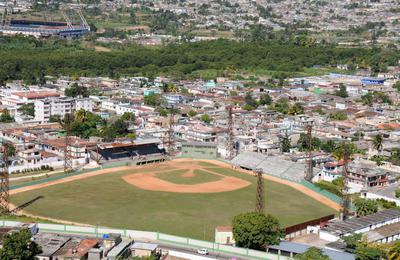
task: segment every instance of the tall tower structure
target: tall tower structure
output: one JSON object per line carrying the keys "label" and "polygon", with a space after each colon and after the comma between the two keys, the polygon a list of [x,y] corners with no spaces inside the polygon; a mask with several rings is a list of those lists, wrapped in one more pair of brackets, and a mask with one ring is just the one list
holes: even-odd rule
{"label": "tall tower structure", "polygon": [[64,118],[64,122],[63,126],[65,131],[65,137],[64,156],[64,173],[66,174],[71,172],[73,168],[72,162],[71,145],[70,130],[70,126],[72,119],[72,115],[70,114],[66,114]]}
{"label": "tall tower structure", "polygon": [[348,218],[351,209],[351,205],[349,191],[348,186],[349,188],[348,171],[348,162],[350,158],[350,151],[345,147],[343,155],[344,162],[343,171],[343,180],[342,195],[342,219],[344,220]]}
{"label": "tall tower structure", "polygon": [[1,162],[0,183],[0,207],[1,213],[5,214],[9,213],[10,210],[9,205],[9,186],[8,159],[8,148],[7,144],[3,142],[1,145]]}
{"label": "tall tower structure", "polygon": [[265,196],[264,185],[263,170],[261,169],[256,169],[254,172],[254,173],[257,178],[257,182],[256,199],[256,212],[259,213],[265,213],[265,199],[264,201]]}
{"label": "tall tower structure", "polygon": [[168,156],[171,157],[175,155],[175,138],[174,127],[175,123],[174,114],[171,110],[169,117],[168,129],[163,139],[163,145],[166,150]]}
{"label": "tall tower structure", "polygon": [[310,181],[310,183],[313,177],[313,157],[312,150],[313,152],[312,135],[312,124],[310,123],[309,122],[306,126],[307,144],[307,160],[305,172],[305,180]]}
{"label": "tall tower structure", "polygon": [[234,158],[236,154],[234,141],[233,124],[234,126],[233,119],[233,110],[232,106],[228,106],[226,109],[228,113],[228,118],[227,137],[226,149],[227,151],[227,158],[231,160],[232,159]]}

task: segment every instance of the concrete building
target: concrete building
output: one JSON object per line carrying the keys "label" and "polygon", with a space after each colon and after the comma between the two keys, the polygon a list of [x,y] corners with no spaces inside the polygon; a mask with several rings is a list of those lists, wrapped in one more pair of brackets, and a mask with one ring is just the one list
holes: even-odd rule
{"label": "concrete building", "polygon": [[[396,224],[395,226],[391,226],[392,229],[396,227],[400,221],[400,209],[386,209],[370,215],[357,218],[357,217],[352,218],[344,221],[339,221],[335,220],[328,223],[326,227],[322,228],[319,233],[319,237],[322,239],[333,242],[337,241],[345,236],[347,236],[355,233],[359,233],[363,234],[372,231],[382,227],[391,225]],[[390,233],[390,237],[394,236]],[[380,238],[380,240],[384,240],[384,238]]]}
{"label": "concrete building", "polygon": [[44,123],[48,122],[51,116],[59,116],[62,118],[67,114],[71,114],[78,110],[83,109],[87,111],[93,111],[92,102],[90,99],[83,98],[81,99],[76,99],[68,97],[63,97],[59,98],[48,98],[40,100],[37,100],[34,102],[35,106],[35,120]]}
{"label": "concrete building", "polygon": [[221,244],[234,245],[235,243],[233,236],[232,229],[232,227],[230,226],[219,226],[215,228],[215,243]]}

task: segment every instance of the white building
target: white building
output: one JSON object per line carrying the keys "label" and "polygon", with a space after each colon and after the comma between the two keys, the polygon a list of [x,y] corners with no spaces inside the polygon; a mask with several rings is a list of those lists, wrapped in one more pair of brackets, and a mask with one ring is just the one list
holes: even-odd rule
{"label": "white building", "polygon": [[51,116],[58,116],[63,117],[67,114],[70,114],[77,110],[82,109],[89,111],[93,111],[92,105],[92,101],[89,99],[76,99],[68,97],[62,97],[60,98],[48,98],[40,100],[36,100],[34,104],[35,104],[35,120],[43,123],[48,122]]}

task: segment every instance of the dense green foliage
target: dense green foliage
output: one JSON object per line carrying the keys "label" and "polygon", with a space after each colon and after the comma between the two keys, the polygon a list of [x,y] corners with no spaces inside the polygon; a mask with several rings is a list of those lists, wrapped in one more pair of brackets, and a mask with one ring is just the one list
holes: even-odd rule
{"label": "dense green foliage", "polygon": [[361,240],[362,238],[362,234],[359,233],[355,234],[357,233],[348,236],[344,236],[343,239],[344,243],[345,241],[346,247],[346,251],[353,253],[354,253],[356,249],[358,244]]}
{"label": "dense green foliage", "polygon": [[267,215],[260,213],[250,212],[252,213],[244,213],[234,217],[232,225],[233,227],[233,235],[237,246],[242,247],[260,250],[265,250],[267,245],[272,245],[279,244],[280,239],[284,237],[284,232],[280,225],[278,220],[271,215]]}
{"label": "dense green foliage", "polygon": [[316,247],[309,247],[304,253],[296,255],[295,258],[297,260],[330,260],[330,258],[320,249]]}
{"label": "dense green foliage", "polygon": [[70,87],[65,90],[65,95],[69,97],[79,97],[77,96],[87,97],[89,96],[89,92],[87,88],[83,86],[80,86],[76,83],[75,83]]}
{"label": "dense green foliage", "polygon": [[0,251],[0,259],[5,260],[13,260],[17,259],[22,260],[34,260],[36,255],[42,252],[41,248],[37,244],[31,240],[31,232],[27,229],[23,229],[18,232],[14,232],[9,234],[6,234],[3,241],[3,247]]}
{"label": "dense green foliage", "polygon": [[340,89],[335,91],[335,95],[340,97],[347,98],[349,96],[346,89],[346,85],[345,87],[342,83],[339,88]]}
{"label": "dense green foliage", "polygon": [[75,41],[67,42],[52,39],[46,40],[38,40],[33,38],[13,37],[0,37],[0,57],[2,65],[0,69],[0,82],[12,79],[22,79],[40,83],[45,75],[68,75],[91,76],[100,75],[114,77],[122,75],[142,75],[152,77],[158,74],[170,74],[180,78],[199,70],[212,69],[220,70],[229,67],[240,70],[257,69],[262,69],[270,71],[297,72],[317,64],[325,66],[347,63],[356,63],[371,66],[378,64],[394,65],[400,58],[400,53],[389,49],[344,48],[322,45],[317,45],[310,47],[299,45],[289,41],[270,40],[265,42],[239,42],[224,40],[207,41],[195,43],[172,44],[157,48],[150,48],[143,46],[126,45],[117,47],[110,52],[98,52],[81,47],[80,43]]}
{"label": "dense green foliage", "polygon": [[21,105],[21,107],[17,110],[20,112],[25,115],[34,116],[35,114],[35,110],[34,103],[29,103]]}
{"label": "dense green foliage", "polygon": [[[82,138],[88,138],[94,136],[102,137],[106,140],[109,141],[119,137],[135,138],[135,135],[133,135],[128,131],[129,122],[132,122],[136,119],[132,113],[124,113],[121,117],[109,122],[101,118],[100,116],[88,111],[82,109],[75,112],[73,116],[67,116],[62,120],[58,117],[59,122],[62,123],[65,129],[68,129],[70,135],[78,136]],[[52,118],[52,120],[57,120],[57,118]]]}
{"label": "dense green foliage", "polygon": [[375,200],[365,199],[357,199],[354,204],[355,208],[356,208],[356,212],[358,216],[364,216],[372,214],[378,211],[379,207],[378,208],[378,204]]}
{"label": "dense green foliage", "polygon": [[280,138],[280,148],[282,153],[290,152],[291,144],[291,142],[289,137],[286,133],[286,135]]}
{"label": "dense green foliage", "polygon": [[3,123],[8,123],[15,122],[15,121],[14,117],[11,116],[9,110],[5,109],[4,108],[1,112],[0,118],[0,122]]}

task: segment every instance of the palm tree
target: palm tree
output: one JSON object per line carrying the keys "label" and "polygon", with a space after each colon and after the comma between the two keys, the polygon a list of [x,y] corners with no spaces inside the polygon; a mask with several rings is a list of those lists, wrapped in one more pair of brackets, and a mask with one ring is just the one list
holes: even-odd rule
{"label": "palm tree", "polygon": [[383,144],[383,138],[381,134],[379,134],[375,136],[373,140],[373,145],[374,149],[375,149],[380,153],[382,150],[383,146],[382,142]]}
{"label": "palm tree", "polygon": [[400,242],[395,242],[397,243],[392,244],[392,247],[391,245],[388,251],[388,260],[396,260],[400,259]]}
{"label": "palm tree", "polygon": [[341,142],[332,153],[333,157],[338,161],[342,160],[344,161],[343,172],[343,179],[344,177],[343,185],[341,193],[342,193],[342,210],[344,220],[347,217],[350,206],[349,196],[348,191],[348,183],[347,166],[348,162],[351,158],[351,157],[355,150],[355,145],[351,143],[345,142]]}

